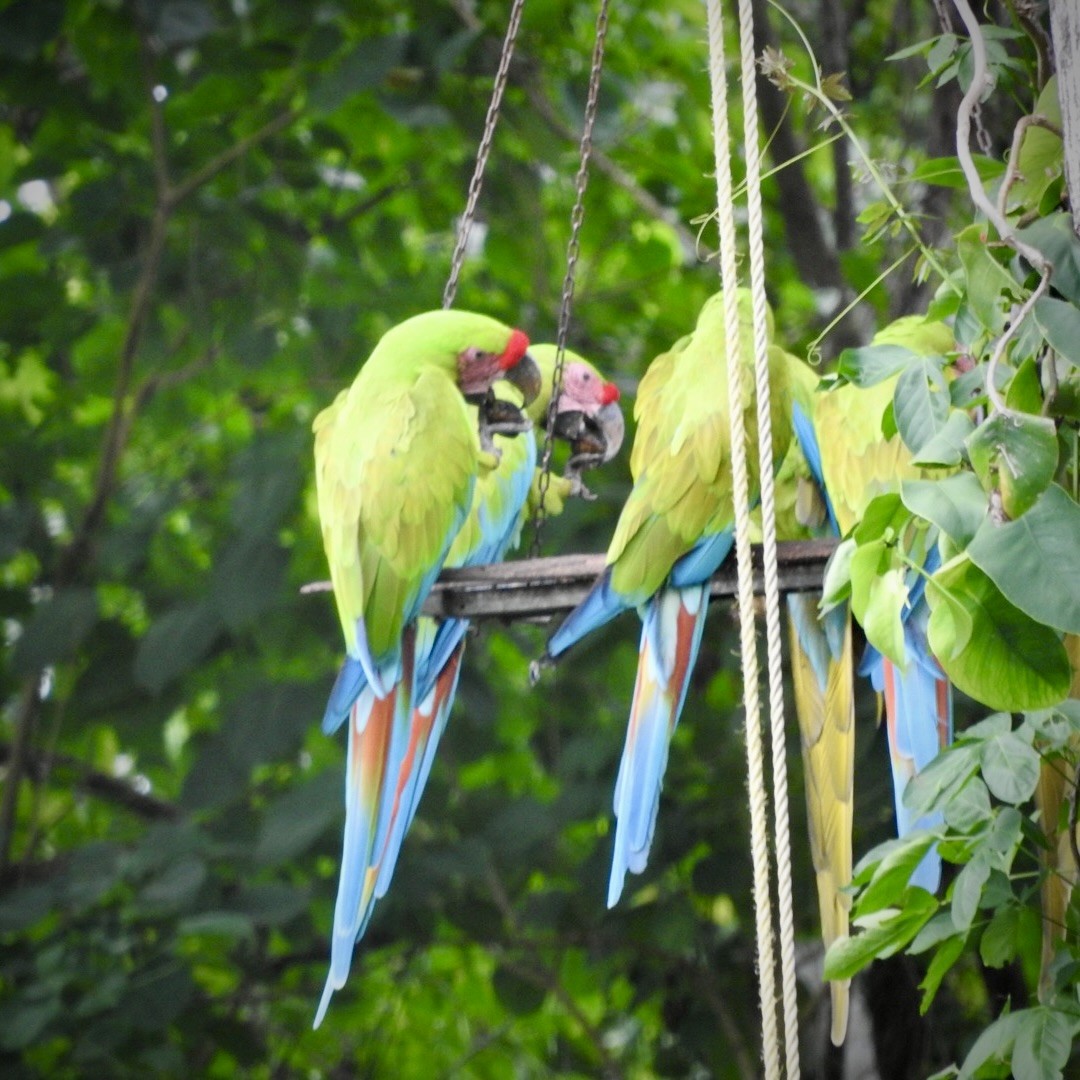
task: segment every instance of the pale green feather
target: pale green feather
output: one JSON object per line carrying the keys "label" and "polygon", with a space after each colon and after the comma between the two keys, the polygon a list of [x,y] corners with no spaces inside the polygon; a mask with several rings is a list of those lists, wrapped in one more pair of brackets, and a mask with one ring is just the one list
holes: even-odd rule
{"label": "pale green feather", "polygon": [[[635,411],[639,426],[630,460],[634,484],[609,547],[607,561],[613,565],[613,585],[620,593],[649,595],[660,586],[675,562],[702,537],[732,526],[734,517],[731,488],[728,380],[722,293],[706,302],[693,333],[656,358],[641,381]],[[737,353],[741,376],[740,403],[748,434],[748,470],[752,499],[757,497],[758,486],[756,409],[753,403],[754,365],[750,294],[739,290],[740,338]],[[787,393],[782,351],[772,346],[769,351],[774,449],[787,446],[791,421],[784,405]]]}
{"label": "pale green feather", "polygon": [[468,508],[480,457],[475,417],[466,405],[456,383],[458,355],[472,346],[498,355],[505,348],[512,330],[495,320],[465,311],[429,312],[405,321],[384,335],[355,380],[314,422],[317,496],[324,541],[341,624],[349,653],[357,655],[356,620],[363,618],[373,656],[394,654],[407,615],[425,578],[438,563]]}

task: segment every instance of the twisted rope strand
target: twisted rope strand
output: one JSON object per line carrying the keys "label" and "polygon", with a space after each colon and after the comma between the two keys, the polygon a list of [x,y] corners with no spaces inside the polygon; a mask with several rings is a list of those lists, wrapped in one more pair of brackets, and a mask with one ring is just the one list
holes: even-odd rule
{"label": "twisted rope strand", "polygon": [[780,1080],[775,979],[767,833],[767,796],[764,774],[749,533],[750,517],[746,455],[746,434],[741,402],[743,397],[742,372],[738,352],[740,338],[737,290],[736,244],[725,77],[723,26],[720,0],[707,0],[710,80],[720,239],[720,258],[728,358],[728,385],[737,566],[739,587],[740,644],[744,685],[748,771],[751,819],[751,847],[765,1080]]}
{"label": "twisted rope strand", "polygon": [[779,588],[777,555],[771,413],[761,194],[760,141],[757,104],[752,2],[740,0],[738,6],[748,213],[749,256],[755,357],[760,496],[762,519],[771,748],[775,826],[774,837],[780,922],[781,973],[786,1073],[788,1080],[797,1080],[800,1076],[793,912],[791,857]]}

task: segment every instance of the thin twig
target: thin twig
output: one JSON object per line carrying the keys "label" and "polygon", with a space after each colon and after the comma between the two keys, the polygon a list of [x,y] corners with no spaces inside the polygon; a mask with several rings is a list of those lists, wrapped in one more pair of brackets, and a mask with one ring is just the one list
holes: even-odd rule
{"label": "thin twig", "polygon": [[1080,763],[1078,763],[1073,782],[1074,789],[1071,802],[1069,820],[1069,842],[1075,865],[1080,869],[1080,845],[1078,845],[1077,833],[1078,821],[1080,821]]}

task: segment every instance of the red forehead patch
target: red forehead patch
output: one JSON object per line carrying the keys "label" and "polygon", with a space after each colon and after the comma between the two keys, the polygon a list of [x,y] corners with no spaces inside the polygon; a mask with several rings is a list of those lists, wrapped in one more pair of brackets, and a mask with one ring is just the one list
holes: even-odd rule
{"label": "red forehead patch", "polygon": [[515,366],[525,354],[529,344],[529,339],[523,331],[516,329],[512,332],[506,347],[498,359],[499,368],[505,371]]}
{"label": "red forehead patch", "polygon": [[601,404],[606,405],[619,401],[620,397],[620,392],[618,386],[611,382],[605,382],[602,389],[601,396]]}

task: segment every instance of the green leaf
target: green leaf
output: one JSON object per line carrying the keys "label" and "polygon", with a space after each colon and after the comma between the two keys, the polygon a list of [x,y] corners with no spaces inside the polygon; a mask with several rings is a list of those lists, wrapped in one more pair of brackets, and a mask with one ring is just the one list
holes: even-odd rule
{"label": "green leaf", "polygon": [[925,1015],[933,1001],[944,977],[963,953],[967,939],[965,934],[948,938],[937,950],[928,966],[927,972],[919,986],[923,993],[920,1004],[920,1015]]}
{"label": "green leaf", "polygon": [[896,425],[901,438],[914,455],[918,455],[925,445],[944,432],[950,409],[950,400],[947,383],[943,373],[944,357],[923,357],[906,367],[897,380],[893,400]]}
{"label": "green leaf", "polygon": [[938,901],[923,889],[909,889],[903,909],[884,909],[857,921],[863,930],[851,937],[839,939],[827,950],[824,967],[824,977],[829,980],[842,980],[851,978],[875,959],[892,956],[906,946],[938,909]]}
{"label": "green leaf", "polygon": [[1002,967],[1016,957],[1021,909],[1019,905],[1009,904],[996,910],[981,937],[979,950],[982,961],[989,967]]}
{"label": "green leaf", "polygon": [[[1031,125],[1025,129],[1017,157],[1016,181],[1009,187],[1007,210],[1009,214],[1037,211],[1048,188],[1062,177],[1064,160],[1061,134],[1041,125]],[[1061,128],[1060,108],[1057,95],[1057,76],[1052,76],[1042,90],[1033,110],[1034,114],[1042,115],[1051,124]]]}
{"label": "green leaf", "polygon": [[65,660],[76,652],[98,620],[99,609],[96,594],[92,589],[75,588],[58,591],[49,599],[38,604],[15,645],[12,655],[12,665],[16,673],[24,675],[36,674],[49,665]]}
{"label": "green leaf", "polygon": [[900,663],[906,656],[902,616],[908,597],[905,573],[901,568],[894,567],[873,579],[870,585],[869,596],[860,620],[868,641],[884,655]]}
{"label": "green leaf", "polygon": [[1044,1080],[1060,1080],[1071,1055],[1074,1036],[1080,1026],[1076,1017],[1067,1015],[1059,1010],[1042,1005],[1014,1014],[1021,1018],[1015,1037],[1012,1060],[1013,1073],[1017,1077]]}
{"label": "green leaf", "polygon": [[985,740],[982,745],[982,766],[984,779],[989,790],[1000,800],[1017,805],[1025,802],[1032,797],[1039,778],[1040,757],[1029,742],[1016,732],[1011,731]]}
{"label": "green leaf", "polygon": [[1054,422],[1048,418],[1019,414],[999,414],[990,417],[969,436],[965,443],[973,467],[985,490],[1000,490],[1004,511],[1011,518],[1017,518],[1029,508],[1053,480],[1058,460],[1058,446]]}
{"label": "green leaf", "polygon": [[278,863],[307,851],[319,838],[338,822],[343,813],[343,777],[335,770],[330,770],[288,791],[269,805],[265,814],[254,855],[260,863]]}
{"label": "green leaf", "polygon": [[958,465],[963,461],[966,449],[966,440],[974,429],[974,423],[966,412],[954,409],[949,412],[944,425],[939,432],[930,437],[913,457],[912,464],[923,467],[950,467]]}
{"label": "green leaf", "polygon": [[307,104],[314,115],[333,113],[356,94],[374,89],[382,84],[393,69],[402,62],[407,39],[404,34],[393,34],[363,40],[312,87]]}
{"label": "green leaf", "polygon": [[987,517],[967,547],[970,558],[994,583],[1007,599],[1035,620],[1067,633],[1080,633],[1080,507],[1057,484],[1051,484],[1027,512],[1014,521],[996,525]]}
{"label": "green leaf", "polygon": [[850,596],[851,586],[851,560],[858,548],[854,538],[849,537],[839,544],[830,557],[825,569],[822,591],[821,609],[823,613],[835,607]]}
{"label": "green leaf", "polygon": [[1014,410],[1038,415],[1044,406],[1038,364],[1034,356],[1029,356],[1022,361],[1009,383],[1005,397],[1007,408]]}
{"label": "green leaf", "polygon": [[[965,556],[959,556],[939,569],[928,581],[927,596],[931,610],[927,631],[931,650],[956,686],[988,707],[1005,711],[1018,711],[1053,706],[1067,695],[1071,678],[1071,665],[1056,632],[1032,619],[1006,600],[991,580]],[[977,642],[977,647],[968,648],[968,642]]]}
{"label": "green leaf", "polygon": [[838,360],[836,373],[855,385],[864,388],[874,386],[921,359],[918,353],[904,346],[892,344],[880,344],[842,350]]}
{"label": "green leaf", "polygon": [[990,876],[991,868],[986,858],[981,857],[981,851],[961,869],[951,888],[951,910],[953,922],[958,931],[965,932],[969,929],[977,912],[983,889]]}
{"label": "green leaf", "polygon": [[968,305],[983,328],[993,336],[999,335],[1005,328],[1005,308],[1021,295],[1021,288],[1008,270],[995,259],[988,244],[987,225],[973,223],[956,236],[957,253],[966,275]]}
{"label": "green leaf", "polygon": [[911,875],[933,843],[935,838],[929,833],[919,832],[903,838],[879,863],[869,883],[858,896],[857,911],[860,917],[884,908],[898,906],[908,885]]}
{"label": "green leaf", "polygon": [[958,832],[968,833],[984,827],[989,821],[992,812],[987,785],[979,776],[972,776],[947,801],[944,808],[945,821],[950,828]]}
{"label": "green leaf", "polygon": [[1017,236],[1043,253],[1052,265],[1051,284],[1068,301],[1080,306],[1080,240],[1074,232],[1072,214],[1056,213],[1039,219],[1027,227],[1017,230]]}
{"label": "green leaf", "polygon": [[966,1056],[958,1074],[958,1080],[974,1080],[979,1069],[993,1060],[1006,1061],[1011,1052],[1016,1035],[1022,1023],[1022,1013],[1005,1013],[992,1022],[978,1037]]}
{"label": "green leaf", "polygon": [[1080,366],[1080,310],[1075,304],[1052,297],[1042,297],[1036,303],[1033,310],[1034,319],[1046,340],[1059,356],[1075,366]]}
{"label": "green leaf", "polygon": [[962,471],[940,480],[907,480],[902,482],[900,491],[903,502],[911,512],[936,525],[960,546],[967,546],[986,517],[988,502],[986,495],[975,476],[971,472]]}
{"label": "green leaf", "polygon": [[179,910],[190,904],[208,877],[207,865],[200,858],[188,855],[169,865],[143,888],[139,895],[139,904],[145,909],[152,909],[156,912]]}
{"label": "green leaf", "polygon": [[156,621],[140,641],[134,664],[134,672],[137,682],[153,693],[159,693],[170,682],[182,675],[200,661],[210,649],[221,632],[221,622],[211,603],[201,601],[179,605]]}
{"label": "green leaf", "polygon": [[905,789],[903,802],[916,818],[935,810],[942,809],[975,774],[979,766],[980,757],[978,749],[959,742],[948,748],[936,757],[910,781]]}

